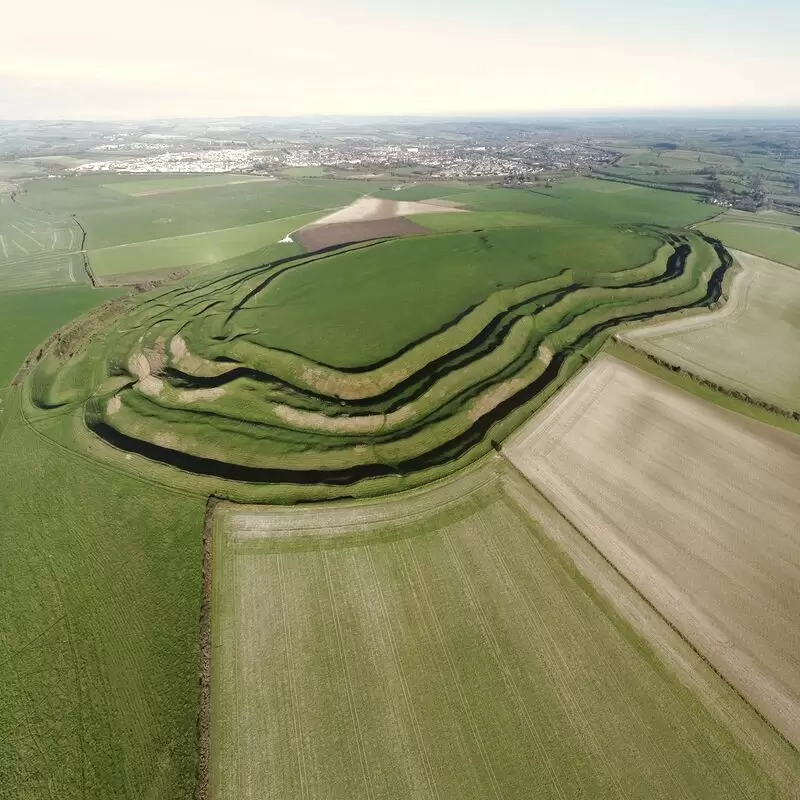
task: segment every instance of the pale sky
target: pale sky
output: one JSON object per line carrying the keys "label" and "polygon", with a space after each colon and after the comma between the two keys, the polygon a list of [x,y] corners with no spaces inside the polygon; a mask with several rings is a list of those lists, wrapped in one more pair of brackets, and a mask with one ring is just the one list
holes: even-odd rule
{"label": "pale sky", "polygon": [[800,107],[800,2],[796,0],[498,0],[294,0],[285,3],[272,0],[39,0],[32,2],[13,1],[4,9],[0,57],[0,119],[62,118],[107,119],[188,116],[456,114],[531,113],[543,111],[758,107]]}

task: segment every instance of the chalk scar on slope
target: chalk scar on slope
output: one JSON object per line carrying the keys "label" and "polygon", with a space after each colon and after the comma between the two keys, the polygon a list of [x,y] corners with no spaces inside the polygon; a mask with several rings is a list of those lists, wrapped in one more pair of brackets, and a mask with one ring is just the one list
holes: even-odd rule
{"label": "chalk scar on slope", "polygon": [[[800,745],[800,675],[796,668],[800,632],[795,623],[800,606],[800,496],[800,437],[719,408],[605,355],[587,368],[504,446],[503,453],[620,572],[795,746]],[[748,602],[730,602],[744,594]]]}

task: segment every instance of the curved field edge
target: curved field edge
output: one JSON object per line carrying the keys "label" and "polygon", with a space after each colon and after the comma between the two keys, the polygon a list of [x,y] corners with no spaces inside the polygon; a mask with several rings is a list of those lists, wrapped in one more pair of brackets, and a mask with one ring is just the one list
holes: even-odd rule
{"label": "curved field edge", "polygon": [[[288,509],[218,504],[213,517],[212,706],[211,797],[221,797],[246,781],[267,782],[283,797],[301,796],[324,778],[327,787],[350,781],[349,796],[359,796],[363,769],[380,785],[386,769],[402,783],[415,773],[448,796],[485,797],[486,790],[459,784],[477,767],[443,744],[463,723],[459,709],[472,707],[478,737],[503,723],[505,735],[488,739],[480,773],[498,757],[495,744],[528,741],[524,710],[553,730],[561,714],[578,705],[586,717],[579,746],[566,731],[529,750],[527,758],[513,757],[514,769],[497,774],[510,796],[527,796],[533,784],[540,796],[550,796],[557,782],[576,772],[575,750],[585,749],[591,772],[580,785],[596,787],[614,778],[606,771],[619,755],[610,732],[595,738],[611,718],[592,715],[593,702],[580,702],[582,659],[574,652],[568,668],[554,666],[537,677],[533,695],[523,675],[536,673],[556,652],[566,659],[562,626],[581,607],[585,626],[595,617],[578,595],[590,601],[636,653],[644,672],[654,668],[682,699],[680,707],[693,721],[691,734],[682,725],[680,738],[708,735],[717,741],[715,754],[737,773],[735,793],[789,798],[800,758],[546,501],[501,457],[494,455],[459,476],[382,501],[304,505]],[[419,723],[384,731],[383,713],[396,706],[392,693],[399,682],[386,676],[374,686],[350,655],[370,617],[378,625],[382,604],[404,644],[395,667],[383,660],[382,633],[373,628],[371,663],[405,672],[405,700],[397,706],[400,721],[410,714]],[[490,657],[538,636],[549,642],[525,654],[526,669],[514,673],[515,713],[508,715],[506,690],[493,695],[489,712],[470,677]],[[452,677],[462,688],[461,702],[428,714],[421,709],[438,703],[441,668],[421,668],[420,659],[433,658],[450,635],[457,636],[464,661],[450,652]],[[577,591],[556,626],[550,616],[568,594],[564,586],[536,603],[539,612],[535,635],[519,636],[519,626],[530,624],[528,592],[538,593],[565,567]],[[315,677],[309,674],[333,655],[318,650],[315,619],[333,602],[341,619],[325,622],[325,640],[338,625],[339,658],[350,666],[344,678],[338,661]],[[348,680],[373,702],[369,710],[356,699],[362,745],[352,738],[346,704],[340,714],[330,707]],[[253,719],[271,709],[269,728],[257,736],[257,752],[246,745],[231,758],[238,714]],[[411,614],[411,606],[433,592],[447,596],[448,628],[431,640],[428,613],[444,601],[433,602]],[[380,742],[402,742],[408,759],[427,752],[431,770],[405,772],[405,762],[387,763],[387,746]],[[527,576],[524,589],[507,575],[512,552],[515,572],[530,558],[556,559],[538,580]],[[286,640],[291,642],[294,690],[288,702],[275,706],[272,691],[284,682]],[[445,559],[461,566],[446,578],[428,579],[428,553],[439,552],[440,534]],[[663,772],[647,792],[690,775],[695,759],[687,758],[678,773]],[[630,711],[638,681],[627,679],[611,693]],[[334,727],[339,748],[348,740],[362,748],[361,770],[345,751],[332,757]],[[662,754],[678,752],[677,730],[667,725],[658,736]],[[509,601],[514,607],[513,639],[506,638],[498,613]],[[458,593],[471,584],[471,614],[463,619],[456,611]],[[490,638],[479,655],[469,656],[471,636],[480,635],[478,624]],[[591,659],[594,686],[606,676],[606,656]],[[554,679],[560,686],[542,710],[533,707]],[[728,792],[718,782],[728,770],[716,771],[706,791]],[[263,662],[256,642],[268,640],[275,651]],[[529,533],[515,542],[504,542],[509,526]],[[324,719],[336,722],[318,731],[318,704],[325,702]],[[229,660],[243,646],[255,662]],[[512,788],[516,772],[526,773],[522,793]],[[369,614],[361,604],[377,594],[382,599]],[[616,773],[622,782],[636,780],[636,768]],[[582,642],[596,647],[598,638],[583,627]],[[648,714],[660,689],[647,692]],[[496,682],[505,674],[502,662],[492,672]],[[307,734],[297,739],[291,725],[301,725]],[[369,587],[357,588],[367,574],[374,576]],[[247,586],[257,579],[260,601]],[[233,575],[231,563],[239,557],[244,560]],[[247,678],[257,663],[260,679]],[[283,743],[278,749],[268,744],[274,736]],[[445,768],[440,745],[451,756]],[[621,725],[623,737],[631,734],[631,725]],[[550,759],[555,768],[548,776],[545,765]],[[414,563],[411,575],[394,585]],[[275,580],[275,593],[262,591]],[[593,690],[595,700],[610,693]],[[365,559],[366,573],[355,567]],[[233,681],[231,669],[243,677]]]}
{"label": "curved field edge", "polygon": [[703,318],[656,325],[618,334],[617,338],[663,366],[692,375],[697,380],[739,399],[794,420],[800,420],[800,357],[795,346],[800,329],[800,320],[794,310],[800,301],[800,273],[783,265],[745,253],[732,251],[741,274],[734,283],[729,303],[722,310]]}
{"label": "curved field edge", "polygon": [[[221,494],[236,499],[256,499],[274,502],[295,502],[299,499],[319,499],[335,497],[385,494],[425,483],[459,469],[489,451],[493,442],[503,438],[543,402],[601,346],[607,335],[604,329],[601,336],[591,336],[580,352],[565,352],[560,359],[552,359],[545,367],[545,380],[528,387],[529,395],[511,391],[494,406],[491,417],[473,422],[467,431],[468,439],[460,452],[445,444],[439,447],[439,463],[409,462],[400,473],[397,469],[379,467],[365,469],[356,463],[356,472],[332,477],[322,469],[306,471],[301,484],[296,481],[296,475],[273,471],[252,475],[236,471],[237,480],[227,480],[226,475],[202,462],[191,462],[193,474],[184,481],[175,481],[172,468],[158,469],[152,460],[137,455],[135,442],[122,441],[125,446],[122,450],[102,445],[90,435],[79,412],[68,407],[56,412],[61,421],[57,423],[48,422],[47,416],[29,405],[28,412],[40,428],[67,441],[77,442],[79,447],[115,462],[122,468],[159,476],[159,480],[195,486],[218,486]],[[171,463],[186,468],[188,464],[180,453]],[[268,485],[256,486],[249,477],[271,481]],[[714,291],[718,293],[720,280],[716,280]],[[205,470],[209,477],[202,476]]]}

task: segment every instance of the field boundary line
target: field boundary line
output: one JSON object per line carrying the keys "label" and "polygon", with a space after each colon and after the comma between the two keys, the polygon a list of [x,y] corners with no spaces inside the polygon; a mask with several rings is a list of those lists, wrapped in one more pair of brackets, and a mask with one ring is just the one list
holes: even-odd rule
{"label": "field boundary line", "polygon": [[[224,228],[170,236],[106,246],[95,248],[95,252],[112,250],[175,240],[235,231],[246,228],[250,228],[272,223],[277,223],[305,216],[310,216],[317,213],[323,213],[330,210],[336,210],[343,207],[332,207],[334,208],[316,210],[273,219],[269,219],[254,223],[249,223],[245,225],[231,226]],[[300,230],[300,228],[294,230]]]}
{"label": "field boundary line", "polygon": [[[546,493],[538,488],[513,461],[502,453],[512,474],[522,481],[528,490],[533,490],[536,497],[590,549],[595,556],[600,558],[618,580],[622,581],[660,622],[667,627],[737,698],[758,717],[760,721],[794,753],[799,753],[792,743],[748,700],[741,693],[672,622],[665,617],[628,577],[624,575],[587,535],[582,532]],[[573,551],[563,544],[564,536],[557,539],[548,533],[548,537],[564,552],[581,574],[585,576],[592,586],[606,598],[621,617],[630,624],[639,635],[653,647],[661,663],[666,663],[661,652],[672,650],[667,644],[656,642],[642,632],[642,623],[634,623],[632,615],[607,587],[601,586],[580,567],[574,557]],[[693,688],[703,705],[719,720],[722,716],[706,701],[705,694]],[[737,731],[734,735],[742,742],[748,751],[755,754],[748,741]],[[735,729],[728,727],[732,734]],[[547,532],[547,526],[541,528]],[[759,764],[764,762],[759,758]]]}
{"label": "field boundary line", "polygon": [[198,684],[199,702],[197,724],[197,754],[196,783],[193,795],[195,800],[207,800],[210,796],[211,734],[211,678],[213,645],[211,621],[212,607],[214,524],[215,510],[219,500],[212,494],[207,500],[204,515],[202,541],[202,569],[201,598],[199,614],[199,679]]}
{"label": "field boundary line", "polygon": [[[516,598],[525,612],[542,645],[549,666],[553,666],[553,683],[559,688],[570,724],[577,734],[585,731],[591,749],[608,774],[616,785],[619,799],[627,796],[623,788],[618,775],[612,768],[608,757],[605,753],[588,721],[581,705],[570,688],[570,683],[574,681],[574,672],[542,614],[525,591],[514,578],[500,547],[490,534],[481,518],[481,525],[486,535],[484,539],[486,549],[493,557],[505,577],[505,585]],[[555,584],[558,585],[558,579],[548,554],[543,552],[539,543],[535,542],[535,546]],[[581,615],[575,611],[570,594],[565,592],[566,602],[582,629],[586,631]],[[503,487],[503,500],[509,496]]]}
{"label": "field boundary line", "polygon": [[[697,384],[731,398],[739,400],[753,407],[784,418],[800,421],[800,409],[788,409],[761,399],[740,389],[731,388],[704,377],[685,367],[667,360],[624,340],[617,343],[644,357],[649,361],[675,374],[684,375]],[[664,383],[671,384],[663,378],[656,376],[652,376]],[[715,374],[713,369],[708,371]]]}

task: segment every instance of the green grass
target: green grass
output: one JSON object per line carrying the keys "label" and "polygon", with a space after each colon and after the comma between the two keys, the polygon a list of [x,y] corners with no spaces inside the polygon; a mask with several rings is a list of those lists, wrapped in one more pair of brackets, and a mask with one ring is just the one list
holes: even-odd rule
{"label": "green grass", "polygon": [[320,217],[325,212],[312,212],[293,217],[232,228],[185,235],[92,250],[90,254],[90,261],[94,274],[100,278],[117,275],[148,273],[192,267],[219,266],[241,257],[253,258],[255,263],[266,263],[272,254],[288,256],[301,252],[299,246],[292,243],[281,245],[280,250],[272,247],[288,234]]}
{"label": "green grass", "polygon": [[290,167],[281,170],[281,174],[288,177],[297,178],[318,178],[323,177],[327,174],[325,168],[320,166],[314,166],[312,167]]}
{"label": "green grass", "polygon": [[120,294],[120,290],[95,290],[88,287],[44,289],[4,293],[0,293],[0,381],[0,388],[10,383],[26,356],[52,333],[63,325],[92,308]]}
{"label": "green grass", "polygon": [[515,211],[535,214],[590,225],[636,223],[650,223],[673,227],[682,227],[713,216],[714,209],[689,195],[640,187],[609,190],[607,181],[584,178],[559,181],[550,189],[495,189],[459,194],[452,199],[475,211]]}
{"label": "green grass", "polygon": [[[486,798],[657,797],[734,798],[780,796],[780,791],[742,745],[591,586],[538,522],[497,482],[451,494],[444,488],[433,490],[427,512],[419,509],[420,498],[397,499],[379,523],[367,506],[348,524],[342,508],[303,508],[303,531],[293,531],[292,516],[249,511],[250,533],[238,535],[236,511],[223,512],[215,526],[213,605],[212,724],[212,797],[388,797]],[[663,621],[650,632],[659,637]]]}
{"label": "green grass", "polygon": [[[291,231],[330,210],[349,204],[368,189],[363,181],[312,180],[268,181],[240,175],[162,177],[96,175],[27,183],[22,199],[28,206],[56,216],[75,214],[86,229],[90,262],[97,276],[150,275],[165,271],[220,265],[267,248]],[[298,251],[297,247],[290,245],[285,248],[287,256]]]}
{"label": "green grass", "polygon": [[150,182],[157,186],[166,179],[157,175],[146,181],[141,176],[113,177],[106,175],[77,177],[55,181],[33,181],[27,185],[25,203],[56,213],[75,213],[87,229],[89,250],[126,244],[274,221],[288,217],[346,205],[364,193],[366,184],[358,181],[309,180],[305,181],[252,181],[149,196],[132,197],[126,194],[128,184],[133,184],[137,191],[145,191]]}
{"label": "green grass", "polygon": [[180,495],[95,464],[51,444],[24,423],[16,408],[16,391],[3,399],[15,408],[0,437],[0,496],[2,500],[0,587],[0,768],[3,796],[19,800],[66,798],[189,800],[193,796],[196,755],[198,621],[201,580],[202,498]]}
{"label": "green grass", "polygon": [[63,285],[79,285],[87,283],[82,258],[79,253],[82,233],[75,223],[67,217],[58,217],[43,213],[13,201],[7,196],[0,196],[0,291]]}
{"label": "green grass", "polygon": [[251,332],[247,337],[253,342],[302,354],[311,359],[339,367],[359,366],[389,357],[409,343],[434,330],[465,309],[482,301],[493,291],[552,276],[568,268],[583,277],[600,272],[623,270],[649,261],[659,243],[654,237],[601,228],[552,226],[535,229],[514,229],[398,240],[326,259],[314,260],[276,280],[237,315],[236,329]]}
{"label": "green grass", "polygon": [[433,232],[453,232],[510,227],[527,227],[544,225],[557,224],[558,220],[548,216],[512,211],[487,212],[461,212],[411,215],[409,219]]}
{"label": "green grass", "polygon": [[[373,245],[169,286],[133,300],[116,325],[75,356],[46,355],[29,381],[34,415],[44,417],[85,409],[91,429],[112,440],[115,432],[130,438],[119,444],[123,451],[151,446],[218,463],[183,462],[184,468],[231,480],[216,492],[241,497],[234,484],[249,481],[260,498],[280,499],[339,496],[341,480],[356,497],[415,485],[474,461],[553,393],[599,348],[615,321],[628,315],[656,314],[700,302],[718,260],[712,248],[692,233],[683,236],[692,249],[683,272],[657,283],[674,248],[652,232],[564,225],[412,238]],[[160,373],[166,361],[176,371],[134,384],[144,362]],[[153,460],[170,460],[164,451],[145,450]],[[319,470],[334,480],[313,479],[313,490],[306,479]],[[243,374],[221,374],[237,366],[247,368]]]}
{"label": "green grass", "polygon": [[169,194],[175,192],[211,188],[222,186],[245,184],[252,181],[264,181],[261,177],[236,174],[207,174],[203,175],[188,175],[173,177],[152,177],[145,179],[139,179],[135,178],[104,184],[103,187],[132,196],[139,194],[146,196],[163,192]]}
{"label": "green grass", "polygon": [[392,188],[384,189],[370,193],[374,196],[397,201],[418,201],[439,198],[452,198],[455,202],[459,200],[453,195],[469,192],[481,191],[485,188],[481,186],[471,186],[465,183],[423,183],[419,184],[411,184],[398,189]]}
{"label": "green grass", "polygon": [[744,224],[721,221],[701,226],[702,231],[720,239],[729,247],[751,253],[796,268],[800,268],[800,233],[787,228],[768,227],[762,224]]}

